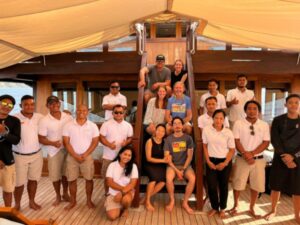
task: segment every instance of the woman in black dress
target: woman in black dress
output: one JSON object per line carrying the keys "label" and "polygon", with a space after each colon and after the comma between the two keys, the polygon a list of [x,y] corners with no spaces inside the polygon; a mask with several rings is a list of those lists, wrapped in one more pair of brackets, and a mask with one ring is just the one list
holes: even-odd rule
{"label": "woman in black dress", "polygon": [[275,149],[270,176],[270,187],[272,191],[271,195],[272,207],[271,211],[264,217],[268,220],[275,216],[276,212],[277,203],[280,197],[280,193],[283,192],[287,193],[293,196],[295,218],[298,224],[300,224],[300,148],[300,118],[299,114],[300,96],[296,94],[291,94],[286,99],[286,106],[288,110],[288,113],[274,118],[271,131],[271,142]]}
{"label": "woman in black dress", "polygon": [[146,160],[144,168],[149,178],[149,182],[147,186],[146,196],[145,203],[146,208],[150,211],[154,211],[154,208],[151,202],[151,197],[158,192],[164,187],[166,178],[166,165],[168,162],[168,158],[164,157],[164,152],[163,148],[164,144],[163,137],[164,139],[166,132],[166,127],[162,124],[158,124],[156,128],[154,136],[146,142]]}
{"label": "woman in black dress", "polygon": [[174,71],[171,72],[171,86],[173,89],[174,84],[179,81],[185,84],[185,88],[186,87],[187,71],[186,72],[183,68],[184,65],[182,60],[178,59],[177,59],[174,64]]}

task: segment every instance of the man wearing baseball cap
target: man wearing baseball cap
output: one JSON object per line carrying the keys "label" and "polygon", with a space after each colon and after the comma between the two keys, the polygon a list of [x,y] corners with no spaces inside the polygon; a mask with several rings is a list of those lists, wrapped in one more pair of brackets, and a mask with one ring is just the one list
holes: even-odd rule
{"label": "man wearing baseball cap", "polygon": [[12,149],[12,145],[15,145],[19,143],[21,137],[20,136],[21,129],[20,120],[17,118],[9,115],[13,108],[15,104],[15,100],[12,96],[8,95],[1,95],[0,98],[0,150],[1,148],[0,155],[0,185],[3,191],[3,197],[4,203],[6,207],[11,207],[12,203],[12,194],[14,190],[15,186],[15,161],[13,155]]}
{"label": "man wearing baseball cap", "polygon": [[[68,184],[67,179],[65,175],[66,165],[66,157],[67,155],[63,145],[63,139],[62,134],[63,130],[63,126],[67,123],[72,120],[72,116],[66,113],[61,111],[60,106],[61,104],[59,98],[55,96],[49,96],[46,101],[46,105],[50,112],[40,121],[39,128],[39,140],[43,147],[48,153],[48,165],[49,177],[53,184],[54,189],[56,194],[56,199],[52,205],[57,206],[62,200],[69,201],[70,198],[68,192]],[[61,183],[63,187],[63,194],[61,197],[60,189]]]}
{"label": "man wearing baseball cap", "polygon": [[147,88],[145,91],[144,98],[146,104],[148,102],[150,98],[154,97],[154,96],[156,92],[161,86],[165,86],[169,95],[171,94],[172,90],[170,84],[171,86],[171,72],[169,68],[165,67],[165,56],[160,54],[156,56],[156,63],[155,65],[151,65],[144,67],[140,70],[140,80],[138,84],[138,87],[145,87],[146,85],[146,75],[147,77]]}

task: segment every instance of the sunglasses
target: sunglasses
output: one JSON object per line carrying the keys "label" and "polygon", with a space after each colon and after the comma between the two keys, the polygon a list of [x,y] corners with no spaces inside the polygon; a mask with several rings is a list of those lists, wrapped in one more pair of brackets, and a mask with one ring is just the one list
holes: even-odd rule
{"label": "sunglasses", "polygon": [[253,137],[255,135],[254,126],[252,125],[249,127],[251,131],[250,133]]}
{"label": "sunglasses", "polygon": [[112,112],[117,115],[118,114],[122,115],[123,114],[125,113],[120,111],[114,111],[116,112]]}
{"label": "sunglasses", "polygon": [[119,86],[110,86],[110,88],[119,88]]}
{"label": "sunglasses", "polygon": [[14,106],[12,103],[8,103],[3,101],[0,102],[1,104],[1,105],[12,109]]}

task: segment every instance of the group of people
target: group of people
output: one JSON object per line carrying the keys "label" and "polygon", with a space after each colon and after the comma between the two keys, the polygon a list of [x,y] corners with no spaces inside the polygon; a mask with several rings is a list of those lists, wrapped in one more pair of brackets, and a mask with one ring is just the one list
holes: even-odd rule
{"label": "group of people", "polygon": [[[127,102],[125,96],[120,93],[120,84],[113,80],[110,84],[110,93],[104,97],[102,106],[105,110],[105,121],[99,129],[96,124],[88,120],[88,109],[86,105],[78,105],[75,118],[60,109],[60,100],[55,96],[48,96],[46,103],[49,113],[45,116],[35,112],[35,102],[32,96],[24,95],[20,101],[21,111],[13,116],[9,115],[16,102],[11,95],[0,95],[0,183],[2,187],[5,206],[11,206],[13,194],[16,209],[20,210],[23,191],[26,183],[29,197],[29,207],[35,210],[42,208],[35,200],[38,183],[42,173],[43,157],[41,149],[47,150],[49,177],[52,182],[56,195],[53,205],[58,205],[63,201],[67,201],[66,211],[76,206],[77,180],[81,172],[86,184],[87,207],[93,208],[94,204],[92,200],[94,168],[92,153],[100,142],[103,146],[101,175],[104,179],[105,205],[107,217],[112,220],[127,214],[135,193],[135,188],[140,174],[135,163],[135,151],[130,145],[133,135],[132,125],[125,120]],[[244,190],[248,181],[250,186],[250,198],[249,213],[256,218],[255,205],[259,193],[265,192],[265,169],[266,163],[263,157],[263,151],[268,148],[270,140],[275,150],[270,179],[272,209],[264,218],[269,219],[276,215],[277,204],[281,191],[293,195],[296,222],[300,223],[300,185],[299,178],[300,138],[300,124],[299,109],[300,95],[290,94],[286,99],[287,114],[275,118],[270,131],[269,125],[260,118],[261,106],[254,98],[254,92],[247,89],[247,76],[238,75],[236,88],[228,91],[226,99],[218,90],[218,82],[213,79],[208,82],[208,92],[202,95],[200,102],[200,114],[197,124],[201,132],[205,162],[205,186],[212,208],[208,213],[209,217],[218,213],[222,219],[226,216],[229,178],[232,173],[232,185],[234,196],[234,207],[227,212],[232,215],[237,214],[240,192]],[[180,59],[175,62],[175,71],[172,72],[164,66],[165,59],[163,55],[157,55],[155,66],[149,66],[141,69],[139,87],[147,87],[144,98],[147,105],[144,121],[144,129],[150,136],[145,145],[145,160],[142,164],[143,169],[149,178],[144,202],[147,210],[151,211],[155,209],[151,198],[165,186],[170,198],[165,210],[171,212],[175,204],[174,190],[174,178],[187,181],[182,207],[189,215],[194,212],[187,202],[194,190],[196,179],[192,164],[194,152],[194,145],[192,137],[192,121],[191,100],[185,93],[185,85],[187,74]],[[229,112],[228,118],[225,112],[226,107]]]}

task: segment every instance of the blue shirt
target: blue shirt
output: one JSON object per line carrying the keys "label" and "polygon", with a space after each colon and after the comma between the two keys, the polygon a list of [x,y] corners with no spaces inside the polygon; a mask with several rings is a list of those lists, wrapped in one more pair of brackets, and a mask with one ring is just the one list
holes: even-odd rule
{"label": "blue shirt", "polygon": [[182,99],[177,99],[175,98],[177,97],[173,96],[168,99],[168,102],[167,109],[170,110],[172,118],[177,117],[179,117],[183,119],[185,118],[187,114],[187,110],[191,109],[191,101],[189,97],[184,95],[184,98]]}

